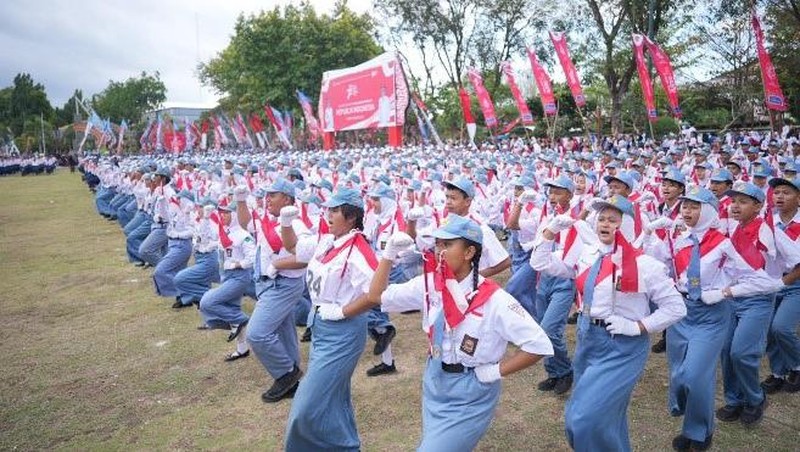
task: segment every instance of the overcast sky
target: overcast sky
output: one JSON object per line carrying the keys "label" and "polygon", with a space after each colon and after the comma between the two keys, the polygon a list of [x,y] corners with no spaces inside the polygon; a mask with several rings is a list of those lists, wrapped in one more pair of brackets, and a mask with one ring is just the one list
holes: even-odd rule
{"label": "overcast sky", "polygon": [[[290,3],[299,4],[299,0],[104,0],[0,0],[0,87],[12,86],[14,76],[21,72],[30,73],[34,80],[45,86],[51,104],[61,107],[77,87],[87,96],[100,92],[107,86],[109,80],[122,81],[143,71],[159,71],[167,89],[168,102],[213,103],[218,96],[202,86],[194,74],[198,61],[206,61],[227,45],[237,16],[241,13],[249,14]],[[358,13],[370,9],[371,0],[349,0],[348,5]],[[318,11],[330,13],[334,0],[310,0]]]}

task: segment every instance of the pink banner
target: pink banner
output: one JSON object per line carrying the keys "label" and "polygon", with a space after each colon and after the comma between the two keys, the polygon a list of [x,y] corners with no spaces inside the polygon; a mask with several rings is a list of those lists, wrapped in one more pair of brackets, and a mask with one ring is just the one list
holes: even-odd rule
{"label": "pink banner", "polygon": [[318,111],[322,117],[322,131],[331,132],[345,130],[355,130],[379,127],[390,127],[403,126],[405,119],[405,112],[409,103],[409,94],[402,66],[394,53],[385,53],[380,56],[354,67],[324,72],[322,81]]}
{"label": "pink banner", "polygon": [[634,54],[638,73],[642,90],[648,118],[649,121],[655,121],[657,118],[657,113],[654,102],[654,95],[651,78],[645,63],[644,52],[644,36],[639,34],[632,34]]}
{"label": "pink banner", "polygon": [[533,118],[522,94],[516,82],[514,71],[509,61],[506,61],[501,64],[501,69],[504,74],[510,90],[516,102],[520,115],[520,119],[524,125],[533,125]]}
{"label": "pink banner", "polygon": [[556,115],[557,111],[554,96],[550,79],[548,74],[540,64],[536,55],[532,49],[528,48],[527,51],[542,104],[545,115],[550,116]]}
{"label": "pink banner", "polygon": [[772,63],[771,58],[764,45],[764,36],[760,21],[754,9],[751,20],[756,40],[757,49],[765,95],[766,105],[768,109],[778,111],[787,111],[787,103],[780,87],[779,81],[774,67]]}
{"label": "pink banner", "polygon": [[655,67],[667,96],[673,116],[679,118],[683,115],[679,105],[677,86],[675,82],[673,69],[669,57],[658,45],[648,38],[644,37],[646,45],[650,54]]}
{"label": "pink banner", "polygon": [[563,32],[554,32],[550,31],[550,36],[556,51],[557,56],[563,69],[575,103],[578,107],[582,107],[586,104],[579,77],[570,56],[565,36]]}
{"label": "pink banner", "polygon": [[476,69],[472,68],[467,70],[468,76],[477,96],[485,121],[486,126],[490,128],[497,126],[497,119],[495,114],[494,105],[488,92],[484,86],[482,78]]}

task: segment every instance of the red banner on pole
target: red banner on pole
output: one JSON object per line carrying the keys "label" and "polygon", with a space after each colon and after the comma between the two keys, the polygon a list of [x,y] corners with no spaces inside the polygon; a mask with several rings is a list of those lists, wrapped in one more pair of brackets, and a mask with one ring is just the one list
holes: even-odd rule
{"label": "red banner on pole", "polygon": [[527,51],[529,59],[531,64],[534,77],[542,104],[544,112],[546,116],[556,116],[557,110],[551,83],[549,76],[545,69],[541,66],[535,53],[532,49],[528,48]]}
{"label": "red banner on pole", "polygon": [[509,61],[501,62],[501,69],[504,74],[510,90],[516,102],[520,115],[520,119],[524,125],[533,125],[533,118],[522,94],[516,82],[514,71]]}
{"label": "red banner on pole", "polygon": [[650,122],[657,120],[657,113],[654,101],[654,95],[652,83],[645,61],[644,54],[644,36],[639,34],[632,34],[634,54],[647,113],[648,119]]}
{"label": "red banner on pole", "polygon": [[475,122],[474,118],[471,112],[471,101],[469,95],[463,87],[459,87],[459,97],[465,122],[467,124],[474,124]]}
{"label": "red banner on pole", "polygon": [[550,36],[556,51],[557,56],[566,76],[567,82],[572,94],[575,103],[578,107],[582,107],[586,104],[581,85],[579,76],[571,59],[567,45],[566,38],[563,32],[554,32],[550,31]]}
{"label": "red banner on pole", "polygon": [[486,126],[493,129],[497,124],[497,119],[495,113],[494,106],[490,96],[483,83],[482,77],[475,68],[470,68],[467,72],[468,76],[477,96],[481,110],[484,116]]}
{"label": "red banner on pole", "polygon": [[777,75],[770,56],[765,47],[762,26],[755,10],[753,10],[751,20],[756,40],[757,50],[760,67],[765,94],[766,105],[768,109],[776,111],[787,111],[787,106],[786,101],[781,89]]}
{"label": "red banner on pole", "polygon": [[674,117],[679,118],[683,115],[679,105],[678,90],[675,82],[673,69],[669,57],[658,45],[648,38],[644,37],[646,45],[650,54],[655,67],[667,96],[670,106],[671,111]]}

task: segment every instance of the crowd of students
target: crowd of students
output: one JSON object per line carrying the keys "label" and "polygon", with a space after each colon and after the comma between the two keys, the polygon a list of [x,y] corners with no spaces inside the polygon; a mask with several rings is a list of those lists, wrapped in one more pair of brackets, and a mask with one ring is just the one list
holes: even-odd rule
{"label": "crowd of students", "polygon": [[[151,270],[156,295],[172,300],[172,309],[198,306],[203,329],[223,329],[235,347],[224,359],[235,362],[254,353],[271,384],[260,396],[269,403],[292,399],[285,440],[286,450],[357,450],[361,447],[352,401],[350,379],[370,337],[380,362],[366,372],[370,378],[398,371],[390,344],[398,332],[388,313],[421,311],[422,328],[428,338],[422,396],[422,432],[419,451],[469,450],[475,447],[494,418],[503,378],[542,361],[547,374],[536,390],[570,395],[565,406],[566,440],[574,450],[630,450],[627,408],[650,353],[665,352],[669,368],[668,413],[684,420],[671,445],[676,450],[710,449],[717,420],[752,426],[763,418],[769,397],[800,391],[800,213],[799,144],[794,137],[752,132],[706,143],[692,135],[655,142],[631,135],[589,141],[574,137],[553,141],[518,138],[472,146],[380,148],[342,148],[331,151],[234,151],[208,154],[86,158],[80,163],[101,215],[123,226],[129,262]],[[724,406],[715,406],[717,362],[722,372]],[[569,323],[577,323],[577,343],[571,354],[564,334]],[[308,362],[303,364],[298,342],[311,340]],[[772,374],[762,380],[758,370],[765,354]],[[508,270],[510,276],[504,290],[492,278]],[[241,309],[245,295],[257,301],[252,313]],[[507,343],[513,343],[518,351],[506,355]]]}

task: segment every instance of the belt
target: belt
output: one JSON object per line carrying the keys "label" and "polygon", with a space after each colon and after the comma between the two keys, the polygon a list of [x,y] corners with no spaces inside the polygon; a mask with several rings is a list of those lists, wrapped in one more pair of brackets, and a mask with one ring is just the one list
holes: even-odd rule
{"label": "belt", "polygon": [[462,363],[450,364],[442,362],[441,365],[443,371],[449,373],[463,373],[472,369],[461,364]]}
{"label": "belt", "polygon": [[259,282],[263,282],[271,280],[275,280],[288,278],[282,275],[278,274],[274,277],[276,278],[269,278],[269,277],[265,275],[261,275],[258,279]]}
{"label": "belt", "polygon": [[191,240],[191,238],[189,237],[179,237],[169,236],[167,237],[171,240]]}
{"label": "belt", "polygon": [[589,323],[592,325],[603,327],[606,327],[607,325],[606,321],[603,319],[597,318],[593,318],[595,319],[590,319]]}
{"label": "belt", "polygon": [[[597,326],[606,327],[607,325],[606,321],[604,319],[598,318],[593,318],[589,317],[589,324]],[[581,312],[580,314],[581,316],[588,315]]]}

